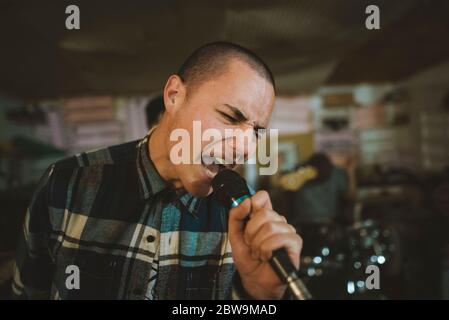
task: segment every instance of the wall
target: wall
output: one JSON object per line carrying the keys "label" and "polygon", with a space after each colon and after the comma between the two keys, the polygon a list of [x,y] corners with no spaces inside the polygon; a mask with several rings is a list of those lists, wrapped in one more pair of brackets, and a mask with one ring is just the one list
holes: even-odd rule
{"label": "wall", "polygon": [[449,165],[449,110],[442,108],[443,99],[445,95],[449,95],[449,62],[446,62],[413,76],[400,84],[410,93],[409,107],[413,116],[413,140],[416,146],[416,151],[419,156],[419,169],[426,171],[437,171]]}

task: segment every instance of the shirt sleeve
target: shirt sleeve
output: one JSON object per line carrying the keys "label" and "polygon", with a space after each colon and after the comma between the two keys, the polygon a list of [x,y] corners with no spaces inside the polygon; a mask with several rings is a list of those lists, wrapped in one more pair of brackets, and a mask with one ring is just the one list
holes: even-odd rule
{"label": "shirt sleeve", "polygon": [[16,251],[16,258],[14,266],[14,273],[12,285],[12,299],[46,299],[50,298],[51,280],[54,272],[53,263],[49,250],[50,226],[48,199],[49,182],[53,171],[53,166],[50,166],[41,178],[30,202],[20,234]]}

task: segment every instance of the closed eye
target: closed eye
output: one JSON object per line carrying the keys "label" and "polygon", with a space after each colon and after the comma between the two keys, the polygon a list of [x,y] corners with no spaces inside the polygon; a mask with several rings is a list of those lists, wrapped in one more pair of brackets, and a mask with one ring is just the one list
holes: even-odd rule
{"label": "closed eye", "polygon": [[[216,109],[216,111],[229,123],[227,124],[236,125],[242,123],[246,123],[247,121],[246,117],[242,116],[240,118],[236,118],[228,114],[227,113]],[[258,139],[260,138],[260,135],[257,130],[262,128],[258,126],[253,126],[253,130],[257,140]]]}
{"label": "closed eye", "polygon": [[231,124],[237,124],[241,123],[241,121],[233,117],[226,113],[221,111],[216,111],[221,114],[224,119],[226,120]]}

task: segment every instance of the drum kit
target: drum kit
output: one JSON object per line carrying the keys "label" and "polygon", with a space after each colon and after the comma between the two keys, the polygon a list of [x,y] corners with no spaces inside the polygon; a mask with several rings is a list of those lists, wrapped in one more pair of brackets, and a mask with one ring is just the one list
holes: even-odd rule
{"label": "drum kit", "polygon": [[[382,274],[388,274],[397,264],[397,253],[399,245],[397,233],[391,226],[383,224],[375,220],[362,217],[363,201],[356,201],[352,212],[354,224],[346,226],[329,221],[325,222],[316,220],[298,225],[299,231],[304,241],[304,245],[301,255],[301,264],[299,275],[310,290],[314,298],[332,299],[337,298],[348,299],[379,298],[387,298],[382,290],[372,290],[366,281],[369,276],[369,269],[375,268],[382,271]],[[318,178],[324,170],[308,165],[304,165],[291,172],[274,177],[270,183],[284,191],[296,191],[303,187],[307,182]]]}
{"label": "drum kit", "polygon": [[[367,219],[346,227],[335,224],[320,224],[304,226],[302,233],[305,244],[301,258],[300,276],[310,288],[315,298],[350,298],[361,299],[368,296],[372,298],[373,294],[366,285],[366,280],[369,275],[369,266],[376,266],[381,270],[387,266],[394,255],[397,245],[392,228],[388,226],[384,226],[373,220]],[[332,291],[320,296],[320,291],[325,291],[326,286],[333,287]],[[386,298],[380,290],[374,290],[377,298]]]}

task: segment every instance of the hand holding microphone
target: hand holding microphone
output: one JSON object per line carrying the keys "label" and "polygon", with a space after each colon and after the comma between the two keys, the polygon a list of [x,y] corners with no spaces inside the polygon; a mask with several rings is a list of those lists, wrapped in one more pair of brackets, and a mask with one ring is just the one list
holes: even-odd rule
{"label": "hand holding microphone", "polygon": [[310,294],[296,275],[296,271],[299,267],[300,254],[302,247],[302,239],[296,232],[293,226],[289,225],[284,217],[275,212],[272,207],[268,192],[260,191],[251,196],[247,187],[245,180],[233,171],[225,169],[219,172],[212,182],[213,189],[219,200],[230,208],[228,229],[234,262],[238,271],[244,288],[249,295],[256,299],[281,299],[288,285],[294,296],[298,299],[305,299],[310,298]]}

